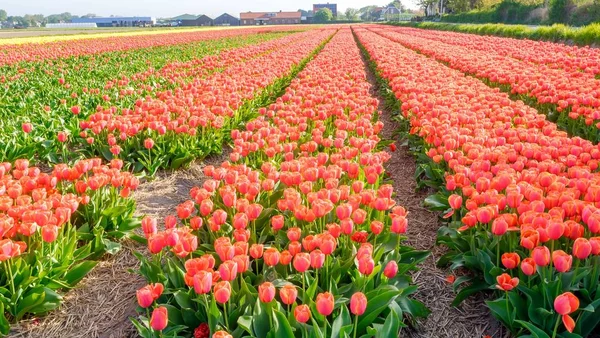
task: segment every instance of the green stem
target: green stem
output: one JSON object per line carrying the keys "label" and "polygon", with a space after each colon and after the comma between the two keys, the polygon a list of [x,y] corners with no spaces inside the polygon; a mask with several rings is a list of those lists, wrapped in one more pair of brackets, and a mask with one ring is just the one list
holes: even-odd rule
{"label": "green stem", "polygon": [[552,338],[555,338],[557,334],[558,327],[560,323],[561,317],[559,314],[553,331],[553,333]]}
{"label": "green stem", "polygon": [[358,316],[355,316],[354,322],[353,337],[356,338],[357,334],[357,328],[358,320]]}
{"label": "green stem", "polygon": [[229,331],[229,327],[228,318],[227,308],[226,306],[227,302],[225,302],[224,304],[223,302],[224,312],[224,316],[226,329]]}
{"label": "green stem", "polygon": [[396,252],[397,256],[396,258],[399,263],[400,260],[400,243],[401,235],[399,234],[397,234],[397,239]]}
{"label": "green stem", "polygon": [[499,241],[496,247],[496,266],[499,267],[500,267],[500,241]]}

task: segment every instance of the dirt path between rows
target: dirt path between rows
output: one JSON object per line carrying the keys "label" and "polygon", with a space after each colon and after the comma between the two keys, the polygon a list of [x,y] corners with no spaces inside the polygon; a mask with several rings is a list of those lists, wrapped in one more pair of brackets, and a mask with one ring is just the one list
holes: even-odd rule
{"label": "dirt path between rows", "polygon": [[[506,331],[491,315],[484,303],[485,298],[481,295],[471,297],[465,301],[457,308],[450,305],[455,295],[450,284],[446,281],[446,277],[452,273],[445,269],[441,269],[436,266],[437,259],[444,254],[445,249],[435,245],[437,231],[440,225],[437,214],[426,209],[423,205],[423,200],[432,192],[422,191],[415,191],[417,186],[414,176],[416,165],[415,158],[411,155],[407,146],[403,146],[401,140],[396,139],[396,149],[386,167],[386,171],[390,174],[396,195],[395,199],[398,204],[404,206],[409,212],[408,216],[409,224],[406,244],[421,250],[429,250],[433,253],[419,266],[420,270],[413,274],[414,281],[418,286],[418,291],[415,298],[423,302],[432,312],[427,318],[419,320],[416,327],[407,329],[400,332],[400,337],[417,338],[480,338],[488,335],[494,338],[508,337]],[[391,117],[397,114],[384,106],[385,100],[379,93],[374,75],[367,66],[365,61],[370,83],[374,84],[372,94],[379,99],[381,103],[379,109],[382,113],[379,118],[384,124],[384,128],[380,136],[384,139],[392,139],[394,133],[399,127],[397,122]]]}

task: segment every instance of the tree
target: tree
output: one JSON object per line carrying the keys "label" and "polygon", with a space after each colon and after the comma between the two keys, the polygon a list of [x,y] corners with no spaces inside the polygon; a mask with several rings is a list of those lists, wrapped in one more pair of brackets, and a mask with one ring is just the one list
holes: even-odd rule
{"label": "tree", "polygon": [[377,19],[378,18],[375,12],[375,11],[378,7],[373,5],[372,6],[368,6],[364,7],[359,10],[361,18],[364,21],[372,21]]}
{"label": "tree", "polygon": [[336,20],[348,20],[343,12],[338,11],[337,14]]}
{"label": "tree", "polygon": [[85,18],[92,18],[99,17],[96,14],[92,13],[89,13],[80,17]]}
{"label": "tree", "polygon": [[353,8],[347,8],[345,12],[345,17],[346,15],[347,20],[351,20],[355,21],[359,19],[358,14],[358,10]]}
{"label": "tree", "polygon": [[53,14],[49,15],[46,19],[48,23],[60,23],[69,22],[72,20],[73,16],[69,12],[65,12],[63,13],[57,14]]}
{"label": "tree", "polygon": [[322,23],[330,21],[333,19],[333,15],[331,10],[327,8],[322,8],[318,10],[314,16],[314,21],[318,23]]}
{"label": "tree", "polygon": [[0,9],[0,22],[6,21],[8,17],[8,16],[6,11],[2,9]]}

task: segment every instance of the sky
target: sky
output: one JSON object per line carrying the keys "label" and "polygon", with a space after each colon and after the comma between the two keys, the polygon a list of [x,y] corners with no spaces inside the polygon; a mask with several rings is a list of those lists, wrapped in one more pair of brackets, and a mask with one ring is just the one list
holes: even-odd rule
{"label": "sky", "polygon": [[[47,15],[68,12],[74,15],[83,15],[93,13],[102,16],[114,15],[129,16],[171,17],[186,13],[193,14],[205,14],[213,18],[227,12],[239,18],[239,12],[254,11],[295,11],[299,9],[307,10],[312,9],[312,4],[317,2],[309,0],[225,0],[221,1],[191,0],[101,0],[97,1],[83,0],[1,0],[0,9],[6,10],[9,15],[21,16],[25,14],[42,14]],[[391,0],[346,0],[337,2],[329,1],[338,4],[338,11],[344,12],[347,7],[358,8],[370,5],[386,5]],[[403,4],[409,8],[417,8],[416,0],[403,0]]]}

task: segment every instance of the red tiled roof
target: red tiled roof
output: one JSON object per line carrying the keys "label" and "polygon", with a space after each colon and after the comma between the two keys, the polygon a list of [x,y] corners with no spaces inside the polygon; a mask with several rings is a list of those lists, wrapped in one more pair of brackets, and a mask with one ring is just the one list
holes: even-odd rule
{"label": "red tiled roof", "polygon": [[[244,20],[260,18],[286,19],[301,19],[301,12],[297,11],[297,12],[252,12],[240,13],[240,19]],[[274,16],[269,16],[270,13],[276,14]]]}

